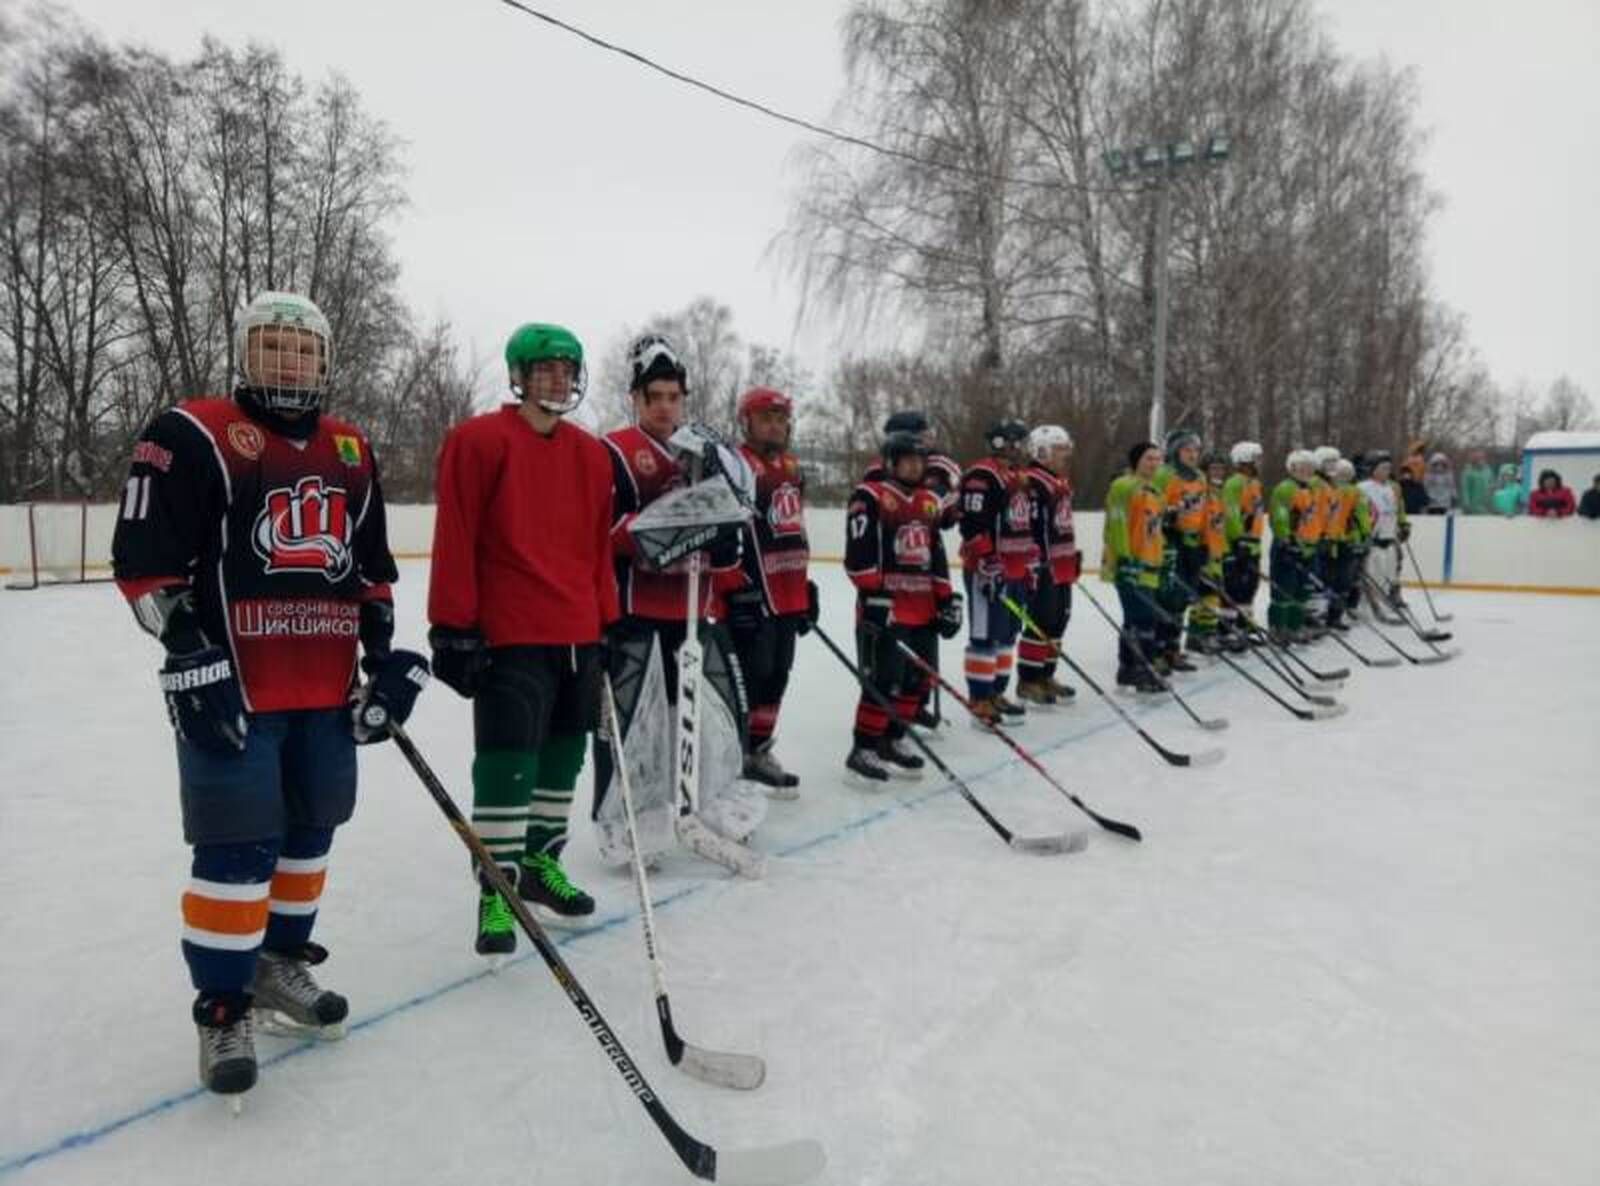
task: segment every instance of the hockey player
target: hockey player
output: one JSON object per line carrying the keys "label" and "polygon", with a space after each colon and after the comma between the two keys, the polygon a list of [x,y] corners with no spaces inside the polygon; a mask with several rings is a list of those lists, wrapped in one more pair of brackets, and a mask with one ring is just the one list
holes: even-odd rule
{"label": "hockey player", "polygon": [[817,588],[807,577],[809,553],[804,516],[804,479],[798,459],[788,449],[792,425],[792,402],[786,394],[761,386],[742,393],[736,407],[744,439],[739,450],[755,476],[756,503],[752,546],[744,555],[745,586],[728,594],[728,623],[751,703],[743,776],[773,789],[774,797],[792,798],[799,779],[784,769],[772,752],[773,735],[795,656],[796,638],[809,630],[818,613]]}
{"label": "hockey player", "polygon": [[1225,632],[1225,643],[1236,650],[1245,644],[1245,637],[1254,621],[1249,620],[1260,583],[1260,567],[1265,505],[1258,467],[1263,451],[1259,443],[1244,441],[1235,444],[1229,454],[1235,471],[1223,485],[1223,499],[1226,515],[1226,539],[1228,548],[1223,567],[1225,592],[1246,620],[1227,619],[1235,629]]}
{"label": "hockey player", "polygon": [[[1029,437],[1030,464],[1023,473],[1030,496],[1031,521],[1036,552],[1029,615],[1059,648],[1072,611],[1072,585],[1078,578],[1080,562],[1073,521],[1073,490],[1067,474],[1074,445],[1066,429],[1058,425],[1045,425],[1034,428]],[[1018,698],[1032,705],[1050,706],[1073,700],[1075,689],[1053,678],[1057,654],[1050,644],[1032,637],[1025,630],[1018,641]]]}
{"label": "hockey player", "polygon": [[1180,626],[1189,610],[1188,642],[1196,651],[1205,647],[1194,645],[1216,628],[1214,611],[1199,603],[1201,576],[1208,559],[1204,536],[1207,482],[1200,468],[1201,440],[1195,432],[1182,428],[1167,435],[1164,464],[1156,473],[1153,484],[1163,498],[1167,572],[1163,575],[1160,603],[1166,614],[1155,624],[1162,660],[1174,671],[1196,670],[1180,648]]}
{"label": "hockey player", "polygon": [[[648,334],[635,341],[629,351],[630,393],[636,424],[607,433],[603,440],[611,455],[614,495],[611,542],[622,617],[607,631],[607,665],[618,700],[624,737],[631,726],[630,690],[638,684],[631,676],[644,668],[653,642],[659,647],[669,702],[676,703],[678,650],[687,634],[690,556],[660,569],[653,567],[636,545],[630,529],[640,512],[665,494],[690,484],[694,464],[669,443],[683,423],[689,376],[671,343],[662,335]],[[741,530],[721,527],[702,553],[696,598],[700,637],[721,656],[732,657],[732,645],[723,626],[714,622],[717,598],[744,583],[740,570]],[[591,815],[598,821],[614,769],[614,757],[608,738],[595,735],[595,787]],[[742,731],[749,711],[741,705],[737,713]],[[737,679],[732,694],[743,697]]]}
{"label": "hockey player", "polygon": [[926,677],[902,655],[896,643],[902,640],[930,663],[937,648],[936,634],[950,639],[960,632],[962,620],[961,598],[952,591],[939,523],[945,510],[939,498],[923,484],[926,449],[918,435],[900,430],[885,437],[881,454],[886,478],[863,481],[852,494],[847,510],[845,569],[858,592],[857,647],[862,676],[895,708],[892,715],[863,690],[857,704],[852,749],[846,760],[847,770],[870,783],[883,783],[890,775],[884,763],[900,774],[917,777],[925,763],[901,743],[923,697]]}
{"label": "hockey player", "polygon": [[[573,334],[557,325],[528,323],[511,333],[504,354],[513,401],[461,423],[447,435],[438,461],[429,604],[430,639],[437,677],[474,703],[473,827],[517,891],[546,921],[567,925],[594,913],[594,899],[570,882],[561,864],[576,781],[599,710],[600,637],[619,612],[610,552],[611,474],[609,454],[595,436],[563,419],[585,398],[586,376],[582,346]],[[508,954],[517,946],[514,915],[481,873],[475,950],[490,957]]]}
{"label": "hockey player", "polygon": [[1295,449],[1286,459],[1288,474],[1274,489],[1269,503],[1273,534],[1269,565],[1269,574],[1272,586],[1268,625],[1280,643],[1303,643],[1311,640],[1305,625],[1305,591],[1309,583],[1305,574],[1315,562],[1323,525],[1316,515],[1316,495],[1312,485],[1316,467],[1314,455],[1309,450]]}
{"label": "hockey player", "polygon": [[981,723],[992,725],[1022,717],[1024,708],[1005,696],[1013,661],[1013,646],[1018,636],[1018,622],[1001,600],[1005,595],[1026,603],[1034,567],[1030,498],[1020,471],[1029,430],[1021,421],[1007,418],[991,424],[984,439],[991,453],[963,473],[960,489],[960,524],[963,575],[970,607],[970,631],[965,663],[969,694]]}
{"label": "hockey player", "polygon": [[1123,614],[1123,627],[1119,639],[1117,685],[1152,695],[1164,691],[1150,669],[1159,661],[1156,606],[1165,560],[1163,499],[1152,483],[1162,460],[1159,449],[1153,442],[1141,441],[1128,450],[1128,469],[1113,481],[1107,493],[1101,579],[1114,582]]}
{"label": "hockey player", "polygon": [[1321,526],[1320,538],[1304,592],[1307,608],[1307,625],[1319,638],[1328,628],[1328,590],[1331,578],[1333,542],[1328,530],[1336,510],[1337,498],[1334,489],[1334,473],[1341,456],[1337,447],[1325,445],[1312,450],[1316,470],[1311,483],[1314,494],[1313,514]]}
{"label": "hockey player", "polygon": [[1385,595],[1381,600],[1368,588],[1368,597],[1375,616],[1385,618],[1388,611],[1402,603],[1400,591],[1401,549],[1410,536],[1410,526],[1398,485],[1392,478],[1392,459],[1386,451],[1373,451],[1366,454],[1366,460],[1371,467],[1370,475],[1358,485],[1371,509],[1370,549],[1366,557],[1365,574]]}
{"label": "hockey player", "polygon": [[[1219,453],[1207,454],[1204,465],[1207,483],[1203,537],[1207,559],[1201,571],[1198,602],[1192,611],[1191,632],[1195,639],[1195,649],[1206,654],[1216,653],[1223,646],[1224,624],[1231,622],[1233,611],[1222,606],[1220,594],[1223,577],[1223,563],[1227,550],[1226,527],[1226,507],[1223,497],[1223,487],[1228,475],[1229,460]],[[1230,626],[1229,635],[1237,634],[1237,626]]]}
{"label": "hockey player", "polygon": [[1351,628],[1344,618],[1349,602],[1352,585],[1356,578],[1356,558],[1370,532],[1370,513],[1365,499],[1353,482],[1354,464],[1342,458],[1334,461],[1331,467],[1332,504],[1324,532],[1326,623],[1331,630],[1347,631]]}
{"label": "hockey player", "polygon": [[[236,321],[234,349],[237,378],[232,397],[187,400],[159,415],[137,442],[113,541],[114,573],[138,620],[166,649],[159,680],[175,731],[184,840],[192,847],[191,879],[182,899],[182,948],[194,989],[201,1083],[215,1093],[241,1094],[257,1080],[252,1009],[288,1029],[339,1037],[349,1003],[316,983],[310,971],[328,952],[311,940],[334,830],[353,814],[358,745],[387,738],[387,722],[404,723],[427,676],[427,661],[415,652],[391,649],[394,624],[390,585],[398,576],[386,539],[384,503],[373,451],[361,431],[320,411],[334,371],[329,322],[309,299],[266,291],[251,301]],[[357,685],[357,641],[368,682]]]}

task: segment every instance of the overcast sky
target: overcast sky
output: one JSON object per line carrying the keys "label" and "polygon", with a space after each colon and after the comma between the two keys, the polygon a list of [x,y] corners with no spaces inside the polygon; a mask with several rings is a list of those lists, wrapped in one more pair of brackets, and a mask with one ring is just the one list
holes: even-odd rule
{"label": "overcast sky", "polygon": [[[312,77],[338,68],[408,144],[411,206],[396,223],[405,292],[422,315],[453,318],[486,358],[495,359],[509,329],[525,319],[569,324],[593,352],[611,342],[619,328],[708,293],[733,308],[741,336],[798,350],[812,367],[826,367],[832,341],[823,327],[796,328],[793,284],[767,249],[784,224],[796,176],[791,152],[805,136],[585,45],[494,0],[319,0],[69,0],[84,22],[115,39],[133,39],[180,56],[194,51],[204,31],[235,45],[252,38],[279,45],[292,67]],[[1438,295],[1468,315],[1474,340],[1502,385],[1524,380],[1541,389],[1566,372],[1600,401],[1600,7],[1596,0],[1457,0],[1320,0],[1338,44],[1357,57],[1383,56],[1419,69],[1430,181],[1446,199],[1429,244]],[[842,82],[836,27],[847,0],[544,0],[536,5],[682,70],[806,118],[825,121]]]}

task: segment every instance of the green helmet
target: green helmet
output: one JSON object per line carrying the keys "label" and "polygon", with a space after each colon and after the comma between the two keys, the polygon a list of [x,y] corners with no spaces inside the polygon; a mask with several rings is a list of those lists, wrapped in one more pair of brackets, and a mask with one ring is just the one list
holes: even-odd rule
{"label": "green helmet", "polygon": [[572,411],[582,402],[586,388],[586,371],[581,343],[569,330],[555,325],[539,323],[527,323],[516,329],[508,339],[505,351],[511,389],[520,398],[524,398],[522,381],[527,368],[539,362],[557,360],[572,362],[575,376],[567,400],[538,400],[539,406],[548,412],[559,415]]}

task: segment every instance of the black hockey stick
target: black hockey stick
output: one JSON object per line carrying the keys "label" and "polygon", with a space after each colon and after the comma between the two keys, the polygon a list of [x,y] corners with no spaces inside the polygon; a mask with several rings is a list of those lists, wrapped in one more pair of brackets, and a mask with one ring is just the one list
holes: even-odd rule
{"label": "black hockey stick", "polygon": [[1079,594],[1087,599],[1114,630],[1151,676],[1163,689],[1171,694],[1175,700],[1200,728],[1210,731],[1219,731],[1227,728],[1229,723],[1226,718],[1201,718],[1171,682],[1164,678],[1145,655],[1137,642],[1128,637],[1126,629],[1114,619],[1101,603],[1096,599],[1083,582],[1079,582],[1077,588]]}
{"label": "black hockey stick", "polygon": [[1403,603],[1396,606],[1397,613],[1402,623],[1408,627],[1420,641],[1424,642],[1437,652],[1438,648],[1432,644],[1451,640],[1453,636],[1452,632],[1426,629],[1407,606]]}
{"label": "black hockey stick", "polygon": [[1252,674],[1241,664],[1225,653],[1219,652],[1217,657],[1244,679],[1297,718],[1304,720],[1325,720],[1344,715],[1348,710],[1348,706],[1331,698],[1302,691],[1302,695],[1314,706],[1310,708],[1301,708],[1289,702]]}
{"label": "black hockey stick", "polygon": [[[1350,674],[1348,667],[1326,671],[1313,667],[1288,647],[1281,645],[1271,637],[1270,632],[1263,629],[1219,586],[1213,586],[1224,604],[1235,611],[1247,632],[1261,641],[1281,657],[1291,661],[1313,678],[1321,682],[1336,682],[1346,680]],[[1187,590],[1187,585],[1183,587],[1193,595],[1193,590]]]}
{"label": "black hockey stick", "polygon": [[1028,751],[1017,742],[1002,726],[985,721],[979,717],[971,700],[950,683],[934,668],[902,639],[897,639],[896,644],[906,658],[940,685],[979,722],[990,732],[999,738],[1022,760],[1038,773],[1055,789],[1067,798],[1101,827],[1114,833],[1136,841],[1142,840],[1142,833],[1136,827],[1101,815],[1089,807],[1075,794],[1067,789]]}
{"label": "black hockey stick", "polygon": [[1434,603],[1427,583],[1423,575],[1408,538],[1400,541],[1400,545],[1411,560],[1419,585],[1422,589],[1431,613],[1436,622],[1448,622],[1453,620],[1453,614],[1446,613],[1442,614],[1438,612]]}
{"label": "black hockey stick", "polygon": [[[1329,637],[1368,668],[1394,668],[1400,665],[1399,658],[1386,656],[1372,657],[1367,655],[1342,636],[1341,632],[1330,628]],[[1307,574],[1332,598],[1339,595],[1313,574]],[[1345,615],[1352,619],[1358,619],[1358,614],[1347,610]],[[1359,575],[1363,571],[1358,565],[1356,570]]]}
{"label": "black hockey stick", "polygon": [[469,824],[441,782],[400,726],[390,721],[389,733],[451,826],[471,853],[480,873],[507,904],[559,984],[620,1075],[691,1174],[703,1180],[749,1186],[776,1186],[807,1181],[819,1175],[826,1161],[821,1143],[808,1139],[746,1150],[720,1151],[685,1132],[660,1100],[599,1010]]}
{"label": "black hockey stick", "polygon": [[[1458,649],[1443,653],[1436,649],[1434,654],[1418,656],[1412,654],[1399,645],[1392,637],[1377,628],[1373,623],[1362,620],[1364,625],[1391,648],[1403,659],[1413,665],[1432,665],[1445,662],[1459,654]],[[1369,589],[1376,596],[1382,596],[1382,591],[1372,579],[1363,573],[1363,580],[1367,581]]]}
{"label": "black hockey stick", "polygon": [[[1085,846],[1086,838],[1082,832],[1069,832],[1047,836],[1030,837],[1018,836],[999,821],[977,797],[970,788],[938,755],[916,730],[907,728],[906,735],[923,753],[929,762],[953,785],[966,801],[1012,850],[1034,854],[1049,855],[1078,851]],[[851,673],[866,694],[894,720],[895,707],[865,676],[837,645],[817,622],[810,629]]]}
{"label": "black hockey stick", "polygon": [[1002,593],[1001,601],[1016,617],[1024,629],[1031,631],[1035,638],[1050,647],[1053,654],[1074,672],[1135,732],[1169,765],[1185,767],[1210,765],[1219,762],[1225,753],[1221,748],[1214,748],[1191,754],[1170,749],[1154,739],[1112,696],[1105,692],[1091,676],[1038,627],[1025,608],[1008,595]]}
{"label": "black hockey stick", "polygon": [[622,797],[634,879],[640,905],[642,932],[653,981],[655,1005],[669,1062],[692,1076],[709,1083],[740,1090],[753,1090],[763,1083],[767,1069],[763,1060],[753,1055],[714,1051],[686,1042],[678,1033],[673,1022],[663,966],[656,939],[652,903],[640,847],[626,758],[623,752],[621,732],[610,676],[602,673],[602,723],[616,755],[615,770]]}

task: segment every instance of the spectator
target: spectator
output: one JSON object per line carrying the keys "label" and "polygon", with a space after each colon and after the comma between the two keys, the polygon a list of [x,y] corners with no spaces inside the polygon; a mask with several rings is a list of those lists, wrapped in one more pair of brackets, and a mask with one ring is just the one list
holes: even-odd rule
{"label": "spectator", "polygon": [[1423,481],[1425,474],[1425,454],[1427,447],[1427,441],[1420,439],[1415,439],[1409,444],[1406,456],[1400,467],[1400,472],[1402,480],[1408,475],[1419,484]]}
{"label": "spectator", "polygon": [[1520,482],[1518,468],[1511,464],[1503,464],[1499,470],[1495,488],[1491,496],[1491,502],[1494,513],[1507,517],[1512,517],[1524,511],[1526,501],[1525,492]]}
{"label": "spectator", "polygon": [[1455,508],[1457,499],[1455,474],[1448,456],[1441,452],[1437,452],[1428,458],[1423,484],[1427,499],[1426,514],[1446,514]]}
{"label": "spectator", "polygon": [[1461,474],[1460,489],[1460,508],[1466,515],[1489,514],[1491,510],[1490,498],[1491,490],[1494,483],[1494,472],[1489,468],[1484,450],[1473,450],[1469,456],[1469,462]]}
{"label": "spectator", "polygon": [[1539,476],[1538,487],[1530,496],[1528,502],[1528,512],[1531,516],[1558,518],[1571,516],[1575,509],[1575,499],[1572,490],[1564,485],[1559,474],[1553,470],[1543,470]]}
{"label": "spectator", "polygon": [[1593,520],[1600,520],[1600,474],[1596,474],[1592,482],[1591,488],[1585,492],[1579,504],[1578,513],[1582,517]]}
{"label": "spectator", "polygon": [[1399,480],[1402,504],[1407,515],[1421,514],[1426,511],[1429,501],[1425,487],[1420,477],[1414,474],[1408,465],[1402,468]]}

